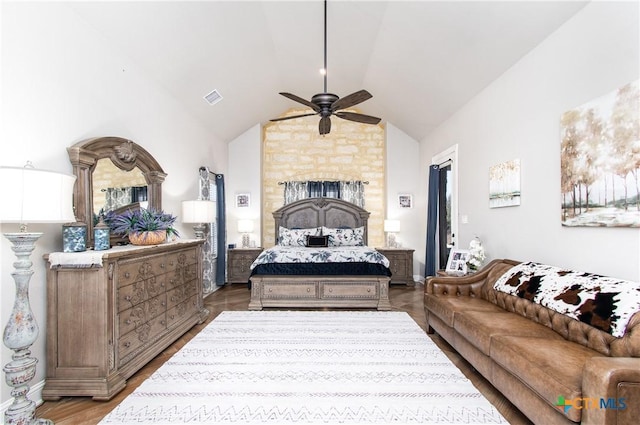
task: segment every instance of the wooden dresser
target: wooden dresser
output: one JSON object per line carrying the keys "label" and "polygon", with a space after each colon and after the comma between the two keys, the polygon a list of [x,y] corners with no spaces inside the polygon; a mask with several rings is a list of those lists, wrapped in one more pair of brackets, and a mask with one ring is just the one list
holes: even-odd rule
{"label": "wooden dresser", "polygon": [[188,240],[146,247],[123,246],[104,251],[70,254],[55,253],[44,256],[48,262],[59,265],[47,269],[47,373],[42,395],[44,400],[56,400],[63,396],[91,396],[96,400],[109,400],[125,387],[127,379],[193,326],[203,322],[209,314],[203,307],[202,278],[202,240]]}

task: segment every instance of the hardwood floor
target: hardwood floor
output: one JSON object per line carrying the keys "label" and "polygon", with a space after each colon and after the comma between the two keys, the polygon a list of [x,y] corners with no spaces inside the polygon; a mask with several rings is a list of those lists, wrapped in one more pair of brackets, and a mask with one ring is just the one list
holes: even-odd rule
{"label": "hardwood floor", "polygon": [[[205,306],[211,313],[206,323],[195,326],[182,337],[165,350],[128,380],[126,388],[109,401],[94,401],[88,397],[67,397],[55,402],[45,402],[37,408],[36,417],[53,420],[57,425],[87,425],[96,424],[166,361],[218,315],[221,311],[247,310],[249,302],[249,292],[244,284],[236,284],[223,287],[207,297],[204,302]],[[429,335],[445,353],[473,383],[481,392],[503,415],[511,424],[531,424],[504,396],[495,389],[444,341],[436,335]],[[416,284],[415,288],[402,285],[392,285],[390,289],[390,300],[393,311],[406,311],[422,328],[426,330],[426,320],[423,307],[423,284]]]}

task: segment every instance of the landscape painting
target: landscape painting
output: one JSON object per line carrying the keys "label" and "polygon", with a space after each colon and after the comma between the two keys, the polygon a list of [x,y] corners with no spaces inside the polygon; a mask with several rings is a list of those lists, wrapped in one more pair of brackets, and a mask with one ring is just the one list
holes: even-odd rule
{"label": "landscape painting", "polygon": [[520,159],[515,159],[490,167],[489,173],[489,207],[494,208],[520,205]]}
{"label": "landscape painting", "polygon": [[639,187],[640,157],[640,93],[638,80],[620,88],[611,93],[563,114],[561,118],[561,218],[563,226],[622,227],[640,227],[640,194]]}

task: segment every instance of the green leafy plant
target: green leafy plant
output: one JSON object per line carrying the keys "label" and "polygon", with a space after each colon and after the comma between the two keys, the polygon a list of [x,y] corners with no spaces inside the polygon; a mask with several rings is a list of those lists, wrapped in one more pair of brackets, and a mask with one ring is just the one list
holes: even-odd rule
{"label": "green leafy plant", "polygon": [[150,232],[160,230],[166,230],[167,237],[179,236],[178,232],[173,226],[177,217],[173,216],[162,211],[151,208],[145,209],[142,208],[134,210],[128,210],[122,214],[110,217],[106,220],[114,234],[126,236],[131,233]]}

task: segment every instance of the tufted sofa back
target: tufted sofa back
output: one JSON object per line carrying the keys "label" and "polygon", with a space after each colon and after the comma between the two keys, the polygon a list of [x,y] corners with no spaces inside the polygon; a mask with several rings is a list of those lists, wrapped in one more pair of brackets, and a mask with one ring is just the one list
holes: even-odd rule
{"label": "tufted sofa back", "polygon": [[619,357],[640,357],[640,312],[635,313],[628,325],[625,334],[622,338],[614,337],[608,333],[523,298],[503,293],[493,289],[495,282],[512,267],[519,263],[511,260],[495,260],[479,273],[487,274],[485,278],[469,289],[470,293],[463,295],[478,296],[498,306],[507,311],[515,313],[548,327],[552,329],[564,338],[594,350],[606,356]]}

